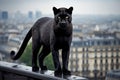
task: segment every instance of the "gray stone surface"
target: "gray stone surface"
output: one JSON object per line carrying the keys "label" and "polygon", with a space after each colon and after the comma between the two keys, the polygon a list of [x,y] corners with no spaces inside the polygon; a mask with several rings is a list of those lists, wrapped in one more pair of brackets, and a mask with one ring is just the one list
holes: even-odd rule
{"label": "gray stone surface", "polygon": [[73,75],[69,76],[65,76],[59,77],[54,76],[54,71],[48,70],[44,72],[38,71],[40,72],[32,72],[32,68],[30,66],[20,65],[19,64],[6,62],[0,61],[0,77],[1,75],[0,80],[37,80],[35,79],[40,80],[67,80],[65,79],[70,80],[88,80],[88,79],[81,77]]}

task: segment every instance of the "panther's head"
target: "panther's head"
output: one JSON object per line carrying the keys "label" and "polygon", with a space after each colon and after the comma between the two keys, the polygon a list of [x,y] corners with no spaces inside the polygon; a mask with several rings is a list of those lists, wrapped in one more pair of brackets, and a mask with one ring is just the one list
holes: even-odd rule
{"label": "panther's head", "polygon": [[55,7],[53,7],[54,17],[55,22],[58,27],[62,29],[66,28],[71,22],[72,20],[72,15],[73,7],[67,8],[69,9],[62,7],[63,8],[58,8],[58,9]]}

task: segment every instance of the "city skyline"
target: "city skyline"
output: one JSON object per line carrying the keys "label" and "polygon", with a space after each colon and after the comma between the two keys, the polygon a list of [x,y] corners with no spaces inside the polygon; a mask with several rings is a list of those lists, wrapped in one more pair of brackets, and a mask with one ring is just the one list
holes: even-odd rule
{"label": "city skyline", "polygon": [[71,6],[75,7],[74,8],[74,9],[73,13],[76,14],[108,14],[106,15],[113,14],[120,14],[120,9],[119,11],[120,4],[120,0],[46,0],[42,1],[38,0],[34,1],[35,0],[0,0],[0,10],[5,11],[14,12],[21,11],[23,13],[27,13],[29,11],[41,11],[43,15],[44,14],[50,14],[54,13],[52,11],[52,7],[54,6],[58,8],[61,7],[65,7],[69,8]]}

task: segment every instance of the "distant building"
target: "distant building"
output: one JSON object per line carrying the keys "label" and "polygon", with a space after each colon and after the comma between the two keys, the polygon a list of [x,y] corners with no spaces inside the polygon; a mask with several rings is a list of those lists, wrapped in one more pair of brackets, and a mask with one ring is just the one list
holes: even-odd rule
{"label": "distant building", "polygon": [[115,37],[118,39],[120,39],[120,32],[115,32]]}
{"label": "distant building", "polygon": [[83,39],[77,39],[73,38],[72,45],[73,46],[77,46],[81,47],[88,46],[111,46],[120,45],[120,39],[116,39],[112,37],[107,38],[93,37],[95,38]]}
{"label": "distant building", "polygon": [[75,25],[73,25],[73,36],[76,37],[81,37],[82,34],[83,36],[81,28],[79,26]]}
{"label": "distant building", "polygon": [[2,43],[3,44],[8,42],[8,38],[9,36],[3,33],[2,35],[0,32],[0,45]]}
{"label": "distant building", "polygon": [[35,16],[36,19],[39,19],[41,16],[41,12],[40,11],[36,11]]}
{"label": "distant building", "polygon": [[102,31],[94,31],[94,35],[98,37],[104,37],[105,38],[110,37],[114,37],[115,39],[115,33],[108,32]]}
{"label": "distant building", "polygon": [[7,11],[3,11],[2,14],[2,18],[3,20],[7,20],[8,18],[8,12]]}
{"label": "distant building", "polygon": [[28,12],[28,17],[29,19],[33,19],[33,12],[31,11]]}

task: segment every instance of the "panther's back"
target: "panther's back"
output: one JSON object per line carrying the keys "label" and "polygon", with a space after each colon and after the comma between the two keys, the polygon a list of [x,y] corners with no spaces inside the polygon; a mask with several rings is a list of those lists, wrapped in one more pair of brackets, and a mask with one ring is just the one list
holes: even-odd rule
{"label": "panther's back", "polygon": [[[52,30],[51,30],[53,27],[53,18],[46,17],[42,17],[44,18],[39,19],[35,24],[33,27],[34,30],[35,28],[37,32],[38,30],[38,34],[40,38],[40,43],[48,46],[50,45],[50,34]],[[34,34],[34,33],[33,32],[33,34]]]}

